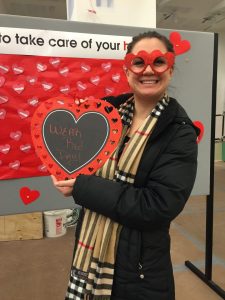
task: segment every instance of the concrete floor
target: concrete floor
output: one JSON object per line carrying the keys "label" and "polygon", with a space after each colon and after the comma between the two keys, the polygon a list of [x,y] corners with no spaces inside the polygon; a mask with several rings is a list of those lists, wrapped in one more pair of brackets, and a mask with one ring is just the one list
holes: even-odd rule
{"label": "concrete floor", "polygon": [[[41,240],[20,241],[6,242],[0,242],[0,300],[63,300],[66,290],[70,266],[74,240],[73,228],[69,228],[65,236],[54,238],[45,238]],[[222,298],[215,293],[184,265],[184,261],[189,260],[200,269],[204,270],[205,228],[205,197],[201,196],[199,197],[195,196],[190,198],[183,212],[173,223],[171,227],[172,247],[171,251],[174,269],[176,288],[176,300],[218,300]],[[213,276],[212,280],[223,289],[225,290],[225,186],[225,162],[216,162],[216,168],[215,179],[214,232],[213,271]]]}

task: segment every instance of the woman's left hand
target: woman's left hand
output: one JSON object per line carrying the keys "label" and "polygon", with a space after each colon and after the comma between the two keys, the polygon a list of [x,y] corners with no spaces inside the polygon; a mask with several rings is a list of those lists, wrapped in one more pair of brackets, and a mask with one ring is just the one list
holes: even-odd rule
{"label": "woman's left hand", "polygon": [[73,186],[74,186],[76,179],[75,177],[75,179],[71,179],[67,180],[58,181],[54,175],[51,175],[52,180],[55,187],[66,197],[68,197],[72,195]]}

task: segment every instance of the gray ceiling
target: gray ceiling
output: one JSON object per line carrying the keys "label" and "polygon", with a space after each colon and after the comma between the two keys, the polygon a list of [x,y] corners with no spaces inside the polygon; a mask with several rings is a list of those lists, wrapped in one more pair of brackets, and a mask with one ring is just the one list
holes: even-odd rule
{"label": "gray ceiling", "polygon": [[225,0],[157,0],[157,27],[165,28],[178,29],[190,30],[207,31],[213,31],[218,32],[225,31]]}
{"label": "gray ceiling", "polygon": [[[156,0],[157,4],[157,27],[163,28],[191,30],[223,32],[225,31],[225,0]],[[0,0],[0,14],[13,14],[40,17],[66,19],[66,0]]]}

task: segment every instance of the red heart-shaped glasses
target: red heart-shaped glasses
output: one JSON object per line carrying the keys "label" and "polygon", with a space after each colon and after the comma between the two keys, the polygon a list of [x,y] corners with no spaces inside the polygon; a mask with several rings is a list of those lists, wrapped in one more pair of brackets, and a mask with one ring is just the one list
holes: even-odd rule
{"label": "red heart-shaped glasses", "polygon": [[141,74],[144,72],[148,65],[150,65],[152,70],[156,74],[161,74],[163,73],[173,66],[175,61],[175,57],[174,53],[170,52],[163,53],[159,50],[155,50],[150,53],[147,52],[143,50],[139,51],[136,55],[132,53],[128,53],[125,57],[125,66],[131,71],[136,74]]}

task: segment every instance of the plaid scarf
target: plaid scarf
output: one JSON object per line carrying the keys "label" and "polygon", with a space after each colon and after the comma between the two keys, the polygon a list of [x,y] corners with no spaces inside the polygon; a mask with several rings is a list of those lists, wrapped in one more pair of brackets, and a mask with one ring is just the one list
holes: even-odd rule
{"label": "plaid scarf", "polygon": [[[109,300],[111,295],[114,271],[114,266],[118,240],[122,226],[108,218],[86,209],[84,215],[77,247],[74,258],[70,279],[65,300],[73,299],[80,300],[80,299],[91,300]],[[157,122],[158,118],[169,103],[169,98],[165,95],[157,104],[150,114],[145,120],[138,130],[133,134],[121,153],[121,147],[123,146],[126,135],[131,124],[134,112],[134,97],[128,99],[121,107],[119,111],[123,125],[123,129],[120,141],[116,149],[100,170],[96,171],[96,175],[110,180],[127,182],[133,184],[139,163],[148,139]]]}

